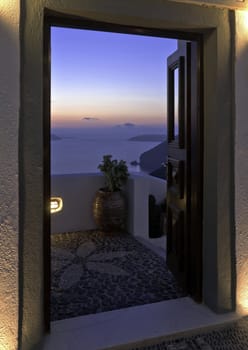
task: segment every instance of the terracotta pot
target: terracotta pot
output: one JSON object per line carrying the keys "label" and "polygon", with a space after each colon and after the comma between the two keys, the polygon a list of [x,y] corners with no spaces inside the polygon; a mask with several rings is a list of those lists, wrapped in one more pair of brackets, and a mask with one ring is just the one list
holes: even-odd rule
{"label": "terracotta pot", "polygon": [[126,227],[127,208],[126,203],[125,197],[121,191],[113,192],[108,192],[100,189],[96,194],[93,204],[93,213],[94,219],[98,228],[102,230],[107,232],[116,231],[124,231]]}

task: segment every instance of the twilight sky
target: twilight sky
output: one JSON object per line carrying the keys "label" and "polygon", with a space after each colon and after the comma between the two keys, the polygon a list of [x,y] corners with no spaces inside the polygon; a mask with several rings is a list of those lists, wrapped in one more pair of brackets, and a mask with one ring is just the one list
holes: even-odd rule
{"label": "twilight sky", "polygon": [[177,41],[172,39],[158,38],[84,30],[53,27],[51,33],[51,113],[52,127],[96,127],[116,125],[120,125],[128,123],[142,125],[157,125],[164,124],[166,115],[166,58],[176,49]]}

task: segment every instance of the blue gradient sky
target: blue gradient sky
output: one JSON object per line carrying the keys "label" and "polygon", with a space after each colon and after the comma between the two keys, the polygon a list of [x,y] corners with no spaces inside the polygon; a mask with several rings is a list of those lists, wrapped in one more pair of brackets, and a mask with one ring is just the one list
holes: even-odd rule
{"label": "blue gradient sky", "polygon": [[166,58],[176,49],[177,41],[172,39],[158,38],[84,30],[53,27],[51,33],[51,113],[52,127],[96,127],[118,125],[126,123],[133,123],[139,125],[159,125],[165,123],[166,111]]}

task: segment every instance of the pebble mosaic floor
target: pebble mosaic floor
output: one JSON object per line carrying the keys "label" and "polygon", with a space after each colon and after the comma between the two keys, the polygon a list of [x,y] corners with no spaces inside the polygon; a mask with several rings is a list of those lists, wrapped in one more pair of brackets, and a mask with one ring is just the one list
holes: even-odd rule
{"label": "pebble mosaic floor", "polygon": [[100,231],[88,231],[58,234],[53,234],[51,238],[51,249],[52,257],[51,261],[52,275],[51,298],[51,321],[57,320],[129,307],[178,298],[185,296],[165,264],[165,260],[136,240],[133,236],[126,234],[109,235]]}
{"label": "pebble mosaic floor", "polygon": [[175,340],[161,342],[157,344],[147,346],[131,348],[128,350],[248,350],[248,317],[244,317],[244,318],[237,321],[224,326],[220,326],[214,330],[194,336],[182,338]]}

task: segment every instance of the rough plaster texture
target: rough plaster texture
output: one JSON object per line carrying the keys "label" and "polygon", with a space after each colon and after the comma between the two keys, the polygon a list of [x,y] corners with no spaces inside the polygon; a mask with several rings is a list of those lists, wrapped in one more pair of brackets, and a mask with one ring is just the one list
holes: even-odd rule
{"label": "rough plaster texture", "polygon": [[[204,32],[204,63],[205,67],[204,86],[204,150],[204,167],[203,240],[204,244],[203,257],[203,286],[204,302],[217,311],[226,311],[232,309],[232,256],[231,237],[233,233],[232,220],[233,189],[232,174],[233,165],[232,160],[232,78],[230,74],[231,68],[229,11],[157,0],[128,0],[124,1],[108,0],[38,0],[34,1],[24,0],[22,12],[23,34],[21,42],[22,46],[22,66],[23,72],[21,84],[22,90],[21,137],[20,150],[22,157],[20,172],[23,180],[22,202],[23,244],[23,304],[22,343],[23,349],[31,349],[40,341],[43,330],[43,259],[42,255],[43,219],[43,134],[42,95],[43,13],[44,7],[69,14],[79,15],[97,20],[130,25],[169,29],[196,30]],[[206,33],[205,29],[211,29]]]}
{"label": "rough plaster texture", "polygon": [[19,109],[19,0],[0,1],[0,48],[1,52],[0,57],[0,114],[0,349],[7,350],[17,349],[18,323],[18,131]]}
{"label": "rough plaster texture", "polygon": [[236,223],[236,248],[237,270],[237,302],[241,308],[245,308],[248,313],[248,150],[248,133],[247,110],[248,82],[248,12],[237,11],[236,16],[236,136],[235,159],[235,199]]}
{"label": "rough plaster texture", "polygon": [[247,0],[242,1],[236,0],[169,0],[171,1],[195,4],[201,6],[214,6],[222,8],[237,9],[248,9]]}

